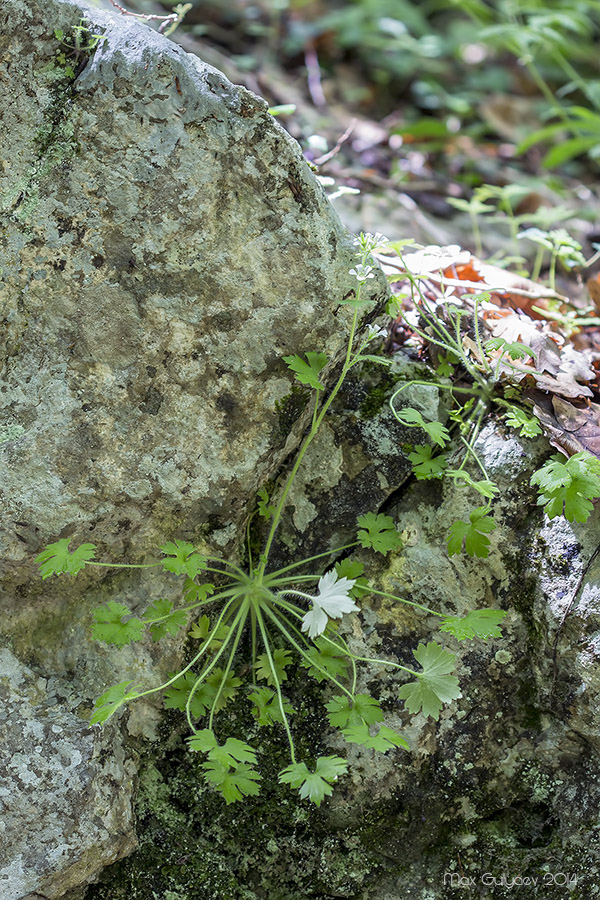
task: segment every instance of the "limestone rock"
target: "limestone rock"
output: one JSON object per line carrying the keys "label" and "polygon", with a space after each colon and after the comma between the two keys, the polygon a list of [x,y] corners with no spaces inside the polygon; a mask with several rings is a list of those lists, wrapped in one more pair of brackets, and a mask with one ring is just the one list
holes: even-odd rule
{"label": "limestone rock", "polygon": [[131,852],[135,846],[131,805],[133,763],[128,759],[116,729],[92,729],[70,706],[70,699],[56,679],[41,678],[20,663],[9,650],[0,650],[0,729],[2,748],[0,767],[0,900],[18,900],[28,894],[39,895],[52,900],[93,877],[102,867]]}
{"label": "limestone rock", "polygon": [[[23,653],[40,653],[24,636],[32,607],[77,622],[78,586],[44,584],[44,606],[32,559],[46,542],[73,535],[75,543],[93,539],[106,559],[138,561],[166,540],[183,537],[231,551],[257,486],[274,471],[299,438],[280,431],[276,404],[289,393],[293,379],[280,357],[320,349],[333,360],[344,345],[350,312],[338,304],[356,282],[348,273],[355,250],[296,144],[268,113],[265,101],[239,87],[144,24],[70,0],[6,0],[0,12],[1,74],[12,86],[3,99],[3,128],[0,138],[0,298],[2,381],[0,397],[0,455],[2,459],[0,546],[6,569],[5,590],[11,607],[20,595],[9,631]],[[374,298],[386,296],[383,277],[366,285]],[[83,17],[86,31],[74,32]],[[76,33],[81,51],[72,51]]]}
{"label": "limestone rock", "polygon": [[[282,430],[277,404],[289,394],[294,381],[281,356],[323,350],[333,366],[345,343],[351,312],[339,302],[353,287],[354,247],[294,141],[267,112],[267,104],[143,24],[72,0],[5,0],[0,11],[0,66],[2,129],[0,136],[0,526],[2,633],[14,652],[56,682],[57,718],[53,719],[42,694],[30,697],[6,729],[10,757],[27,778],[10,786],[3,822],[11,831],[2,847],[6,900],[37,893],[51,899],[78,888],[109,862],[131,850],[130,774],[116,731],[91,732],[73,711],[84,700],[83,717],[90,714],[90,699],[131,674],[153,684],[180,659],[182,641],[121,651],[90,642],[91,608],[112,598],[136,612],[179,589],[164,578],[101,570],[42,582],[33,559],[46,543],[65,537],[97,543],[100,558],[137,563],[157,556],[160,543],[182,537],[232,553],[259,483],[274,474],[301,437],[302,420]],[[154,717],[146,711],[128,716],[129,734],[153,736]],[[373,300],[386,298],[387,287],[382,276],[366,285]],[[105,756],[94,756],[115,739]]]}

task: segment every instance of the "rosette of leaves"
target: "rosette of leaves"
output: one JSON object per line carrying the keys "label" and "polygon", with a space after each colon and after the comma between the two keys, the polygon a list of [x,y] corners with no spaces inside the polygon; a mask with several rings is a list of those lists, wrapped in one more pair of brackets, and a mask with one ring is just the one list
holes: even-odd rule
{"label": "rosette of leaves", "polygon": [[[313,391],[314,407],[312,421],[290,473],[278,495],[270,496],[264,487],[259,492],[256,513],[265,520],[268,531],[260,556],[254,561],[251,540],[247,541],[248,568],[244,569],[229,560],[206,553],[186,541],[175,540],[162,545],[160,559],[130,567],[162,570],[181,580],[181,602],[158,598],[140,615],[112,599],[93,611],[93,637],[118,648],[148,638],[157,642],[185,632],[192,648],[189,662],[159,685],[146,687],[127,680],[108,688],[96,702],[91,723],[102,724],[133,699],[162,694],[166,707],[181,710],[190,728],[189,749],[201,755],[201,768],[206,785],[220,793],[228,804],[259,793],[261,780],[258,750],[238,735],[226,733],[221,714],[234,697],[243,695],[258,728],[282,731],[288,742],[290,762],[279,774],[279,781],[299,791],[301,797],[319,806],[348,768],[347,760],[333,754],[299,761],[292,730],[296,710],[286,692],[294,666],[301,666],[326,691],[326,711],[331,727],[339,730],[346,741],[372,752],[408,751],[407,739],[388,726],[378,698],[358,691],[358,667],[385,667],[402,676],[396,700],[404,700],[407,712],[437,719],[444,705],[460,698],[455,653],[433,640],[417,646],[413,661],[366,657],[356,654],[338,626],[342,617],[358,613],[360,600],[368,593],[385,596],[441,618],[444,632],[459,640],[496,637],[504,612],[484,610],[461,620],[373,587],[364,575],[364,564],[348,555],[354,548],[381,554],[402,550],[402,540],[392,517],[373,511],[359,517],[357,540],[272,571],[268,569],[269,554],[289,492],[305,454],[350,369],[360,360],[373,358],[366,352],[371,336],[359,336],[359,322],[369,303],[361,298],[362,287],[374,276],[372,254],[383,238],[361,235],[356,241],[358,262],[351,272],[355,280],[344,301],[353,315],[346,355],[336,382],[327,395],[324,374],[328,358],[319,351],[284,358],[298,382]],[[70,549],[70,538],[50,544],[38,557],[43,578],[59,575],[75,576],[83,569],[112,564],[96,561],[93,543]],[[327,572],[305,572],[331,558],[339,560]],[[445,440],[444,428],[435,432]]]}

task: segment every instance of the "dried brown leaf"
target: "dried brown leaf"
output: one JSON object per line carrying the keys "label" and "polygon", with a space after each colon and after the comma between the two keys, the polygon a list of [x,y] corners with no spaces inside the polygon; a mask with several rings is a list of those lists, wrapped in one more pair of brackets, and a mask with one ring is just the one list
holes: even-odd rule
{"label": "dried brown leaf", "polygon": [[591,403],[585,406],[577,406],[558,396],[548,397],[535,390],[530,396],[535,400],[534,411],[552,445],[568,456],[586,450],[600,458],[600,404]]}

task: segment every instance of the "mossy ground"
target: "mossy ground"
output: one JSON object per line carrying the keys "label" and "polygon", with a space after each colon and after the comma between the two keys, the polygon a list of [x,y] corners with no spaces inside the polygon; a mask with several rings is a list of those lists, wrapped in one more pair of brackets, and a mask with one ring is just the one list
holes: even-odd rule
{"label": "mossy ground", "polygon": [[[258,746],[262,779],[260,795],[229,806],[202,782],[201,757],[187,751],[181,717],[169,712],[163,721],[160,750],[147,759],[140,772],[136,810],[138,822],[139,849],[133,856],[105,870],[99,883],[89,888],[85,900],[256,900],[297,900],[359,896],[365,879],[374,876],[382,866],[368,827],[381,818],[381,809],[344,827],[332,822],[327,806],[317,809],[302,800],[287,786],[278,784],[277,773],[290,762],[283,729],[257,731],[247,700],[240,698],[222,714],[224,733],[248,740]],[[302,672],[292,674],[296,687],[289,697],[297,711],[294,722],[297,757],[309,760],[327,751],[328,728],[317,685]]]}

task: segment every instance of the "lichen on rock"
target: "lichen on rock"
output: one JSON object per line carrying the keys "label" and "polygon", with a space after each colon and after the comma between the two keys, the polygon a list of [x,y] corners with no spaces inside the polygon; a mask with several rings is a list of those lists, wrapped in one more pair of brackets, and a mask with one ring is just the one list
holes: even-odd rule
{"label": "lichen on rock", "polygon": [[77,711],[77,698],[65,694],[65,684],[59,679],[41,677],[22,665],[10,651],[0,649],[0,728],[3,751],[0,766],[1,854],[0,863],[0,900],[15,900],[33,891],[49,898],[59,897],[69,889],[86,883],[103,867],[132,852],[136,845],[132,816],[131,793],[135,765],[124,747],[117,729],[93,730]]}

